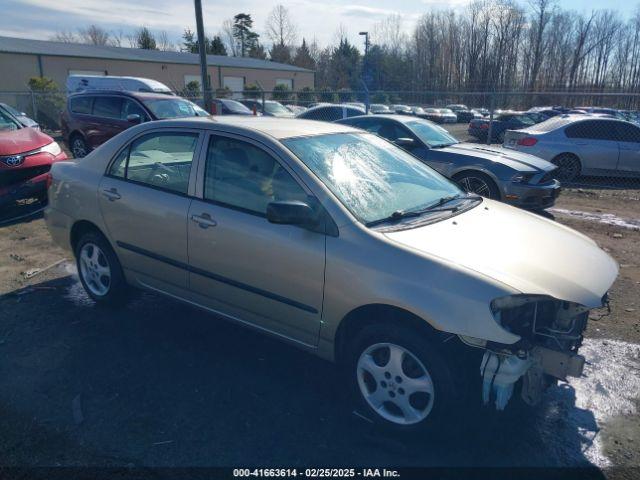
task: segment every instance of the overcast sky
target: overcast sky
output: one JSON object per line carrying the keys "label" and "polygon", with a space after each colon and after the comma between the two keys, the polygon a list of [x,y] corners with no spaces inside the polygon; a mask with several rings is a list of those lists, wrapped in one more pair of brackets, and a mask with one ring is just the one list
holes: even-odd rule
{"label": "overcast sky", "polygon": [[[195,28],[193,0],[0,0],[0,35],[40,39],[49,39],[59,30],[74,31],[94,23],[110,31],[122,31],[125,35],[141,25],[145,25],[155,32],[165,30],[174,43],[179,43],[181,34],[185,27]],[[298,0],[285,1],[255,0],[202,0],[204,12],[205,30],[211,33],[219,31],[223,21],[240,12],[249,13],[253,16],[255,31],[263,33],[265,21],[269,12],[276,4],[281,3],[288,8],[297,25],[300,38],[315,39],[323,46],[331,42],[340,24],[347,31],[351,40],[359,44],[358,31],[371,29],[374,24],[390,14],[397,13],[402,16],[405,30],[409,31],[421,14],[433,9],[452,7],[463,8],[471,0],[380,0],[376,1]],[[638,0],[558,0],[557,4],[563,8],[581,11],[604,8],[619,10],[623,16],[630,16],[639,4]]]}

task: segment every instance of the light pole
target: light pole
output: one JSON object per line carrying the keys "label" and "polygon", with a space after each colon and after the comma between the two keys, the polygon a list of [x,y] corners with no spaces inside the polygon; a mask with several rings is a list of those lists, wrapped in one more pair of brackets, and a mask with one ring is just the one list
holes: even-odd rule
{"label": "light pole", "polygon": [[196,24],[200,61],[201,73],[201,82],[203,90],[203,97],[205,110],[207,110],[210,114],[212,111],[212,95],[207,66],[206,40],[204,32],[201,0],[194,0],[195,4]]}
{"label": "light pole", "polygon": [[363,67],[362,82],[364,86],[365,92],[365,110],[367,114],[369,113],[370,103],[368,85],[367,86],[369,74],[368,69],[368,60],[369,38],[369,32],[363,31],[358,34],[365,37],[365,51],[363,63]]}
{"label": "light pole", "polygon": [[364,36],[365,36],[365,60],[368,53],[369,43],[369,32],[363,31],[364,32],[359,32],[359,35]]}

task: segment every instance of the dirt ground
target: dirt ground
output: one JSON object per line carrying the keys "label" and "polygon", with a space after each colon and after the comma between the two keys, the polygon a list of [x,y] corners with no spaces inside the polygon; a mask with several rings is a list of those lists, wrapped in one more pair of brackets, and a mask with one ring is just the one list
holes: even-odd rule
{"label": "dirt ground", "polygon": [[[408,448],[393,438],[381,441],[356,419],[327,407],[341,402],[335,374],[327,365],[292,349],[283,349],[277,342],[226,324],[214,327],[192,309],[146,294],[117,316],[95,308],[79,286],[70,257],[51,242],[42,218],[37,214],[31,219],[0,225],[0,352],[13,359],[0,368],[0,423],[4,424],[0,447],[0,465],[239,465],[244,461],[240,452],[250,452],[259,464],[267,465],[280,458],[285,463],[316,458],[330,464],[371,464],[371,459],[389,465],[431,465],[600,466],[607,478],[635,479],[640,465],[640,416],[638,412],[638,383],[625,383],[640,377],[640,258],[640,230],[621,224],[640,217],[640,190],[631,190],[565,189],[551,213],[558,221],[587,234],[618,261],[621,272],[610,293],[611,312],[593,311],[584,348],[594,357],[586,378],[570,385],[574,393],[560,386],[532,416],[509,423],[486,415],[474,416],[467,427],[481,442],[460,445],[457,438],[434,449],[430,444]],[[277,422],[280,446],[268,447],[274,425],[240,409],[265,409]],[[215,414],[208,410],[206,395],[233,410]],[[497,454],[512,437],[519,437],[506,459]],[[319,375],[332,386],[320,389],[313,379]],[[310,434],[321,443],[302,447]],[[599,371],[602,364],[613,365],[608,376]],[[332,445],[335,430],[344,438]],[[304,379],[301,385],[293,382],[292,374]],[[319,412],[311,421],[307,417],[309,410]],[[144,321],[153,319],[154,328],[150,331]],[[461,448],[467,452],[461,456],[450,452]],[[611,357],[596,358],[611,349]],[[596,215],[584,219],[582,212]],[[201,433],[202,421],[209,422]],[[168,458],[162,450],[174,452]]]}

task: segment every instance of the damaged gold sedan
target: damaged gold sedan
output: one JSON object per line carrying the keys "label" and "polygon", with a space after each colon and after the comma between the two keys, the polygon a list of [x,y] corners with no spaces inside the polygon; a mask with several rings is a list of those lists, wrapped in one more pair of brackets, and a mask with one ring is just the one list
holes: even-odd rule
{"label": "damaged gold sedan", "polygon": [[190,119],[150,122],[130,128],[77,162],[58,162],[52,169],[46,220],[53,239],[75,255],[81,282],[93,300],[106,305],[123,305],[135,287],[156,292],[270,334],[340,365],[361,413],[377,423],[400,431],[436,426],[438,419],[451,417],[465,390],[502,410],[516,390],[529,403],[538,402],[545,387],[557,380],[581,374],[583,361],[578,352],[590,309],[602,306],[618,271],[616,263],[589,238],[548,219],[462,191],[459,187],[396,146],[376,136],[342,125],[300,120],[232,117],[218,119]]}

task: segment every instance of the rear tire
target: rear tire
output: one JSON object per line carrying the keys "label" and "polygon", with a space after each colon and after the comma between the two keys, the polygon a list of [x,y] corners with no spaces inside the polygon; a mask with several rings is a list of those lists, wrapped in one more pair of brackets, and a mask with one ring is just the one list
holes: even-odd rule
{"label": "rear tire", "polygon": [[451,369],[435,346],[425,336],[413,329],[397,325],[373,324],[363,328],[351,341],[345,359],[345,371],[351,392],[358,409],[377,426],[399,433],[415,432],[434,429],[439,426],[457,399]]}
{"label": "rear tire", "polygon": [[454,176],[453,179],[462,189],[469,193],[474,193],[490,199],[500,200],[501,196],[498,188],[494,181],[487,175],[481,172],[471,171],[467,171]]}
{"label": "rear tire", "polygon": [[86,292],[97,304],[110,307],[118,307],[124,305],[128,299],[128,290],[120,262],[108,241],[98,232],[90,231],[82,235],[75,247],[75,254],[78,273],[81,282]]}
{"label": "rear tire", "polygon": [[570,182],[575,180],[581,173],[581,164],[579,159],[575,155],[568,153],[563,153],[554,158],[551,162],[558,167],[556,174],[556,178],[561,182]]}
{"label": "rear tire", "polygon": [[71,137],[69,147],[74,158],[82,158],[89,154],[91,150],[89,146],[83,137],[78,134],[76,134]]}

